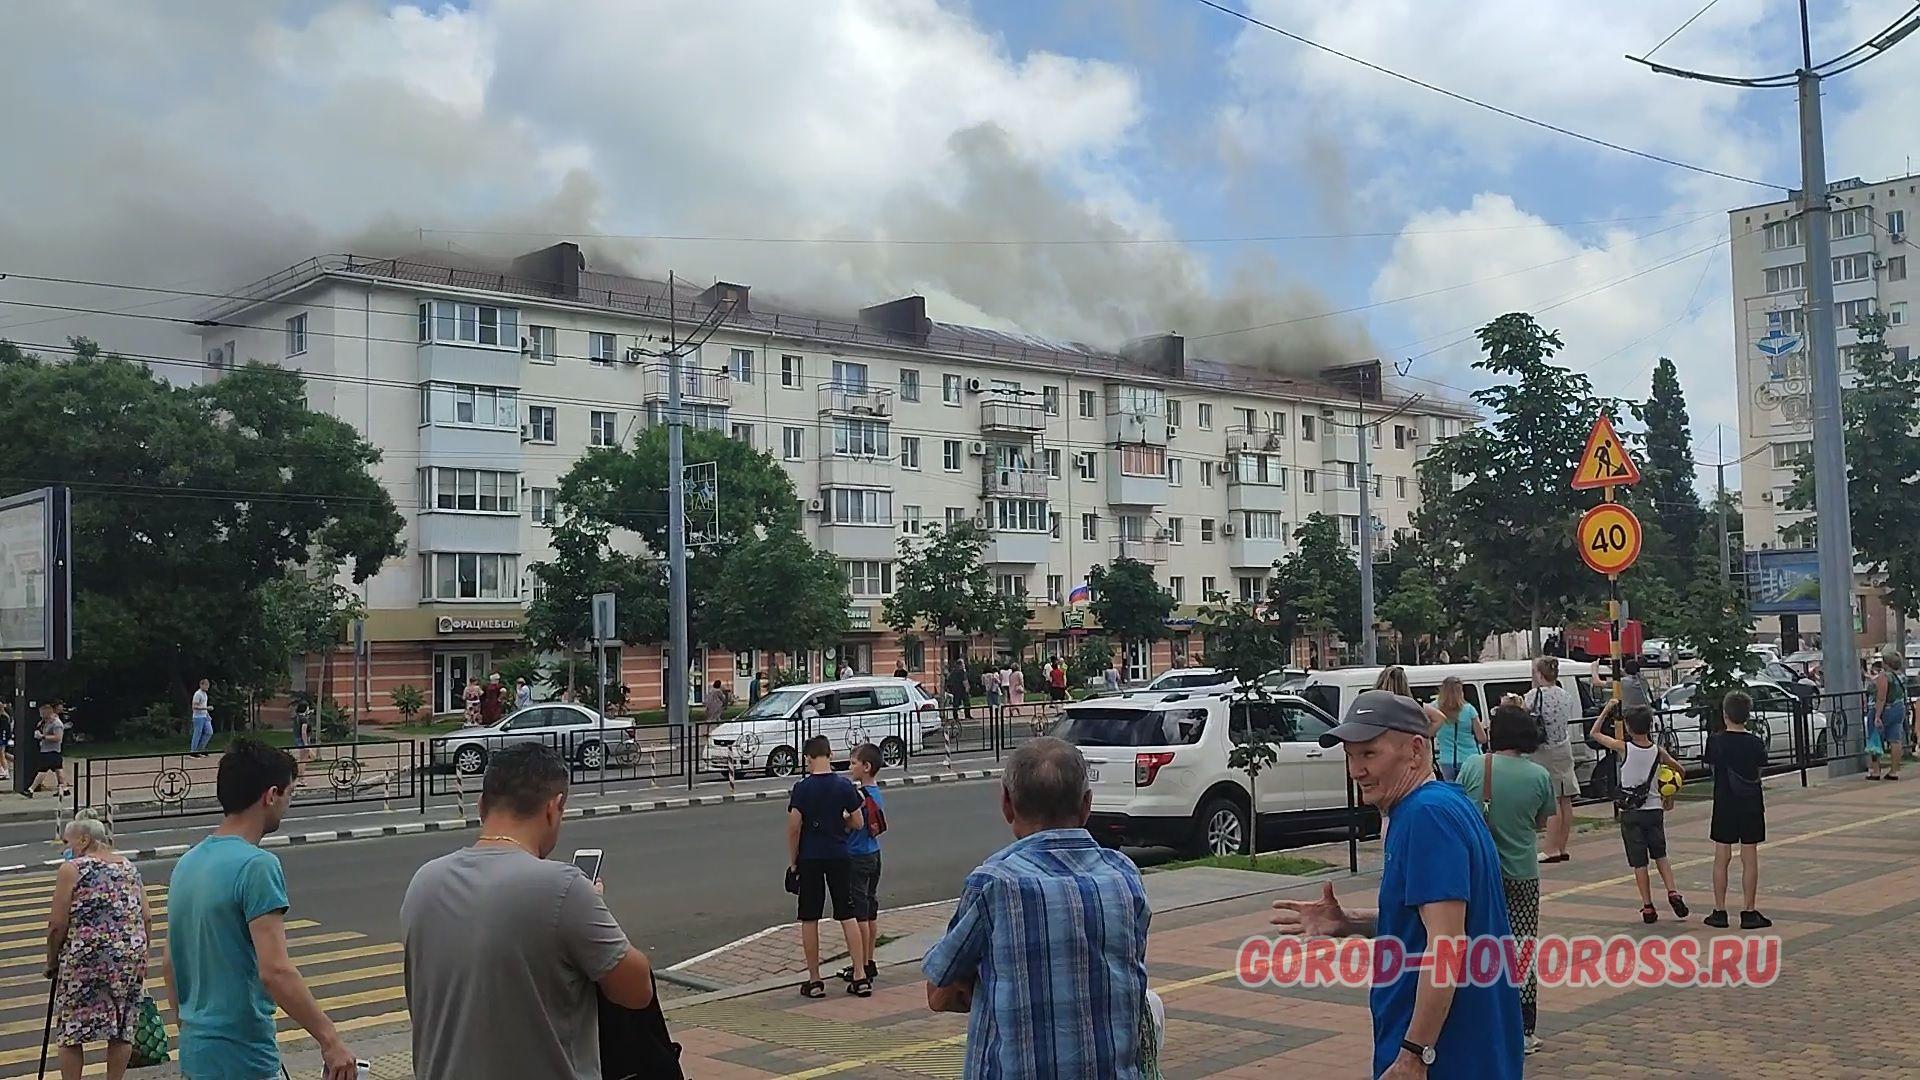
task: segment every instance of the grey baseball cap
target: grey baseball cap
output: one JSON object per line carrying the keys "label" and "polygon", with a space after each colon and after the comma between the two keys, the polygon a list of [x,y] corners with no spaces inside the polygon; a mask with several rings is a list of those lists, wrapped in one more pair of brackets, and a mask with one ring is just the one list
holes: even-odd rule
{"label": "grey baseball cap", "polygon": [[1319,737],[1320,746],[1327,748],[1343,743],[1357,743],[1370,741],[1387,731],[1397,731],[1425,736],[1429,734],[1429,724],[1424,709],[1414,700],[1388,691],[1375,689],[1362,692],[1355,699],[1342,722]]}

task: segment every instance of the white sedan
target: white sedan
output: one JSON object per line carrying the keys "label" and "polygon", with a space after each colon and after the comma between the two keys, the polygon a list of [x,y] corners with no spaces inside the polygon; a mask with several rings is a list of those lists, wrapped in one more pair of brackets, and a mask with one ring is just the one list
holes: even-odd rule
{"label": "white sedan", "polygon": [[[1770,760],[1791,760],[1794,749],[1793,732],[1797,702],[1792,692],[1770,681],[1748,677],[1745,688],[1754,701],[1748,729],[1765,740]],[[1687,763],[1703,761],[1706,734],[1700,721],[1686,712],[1696,690],[1696,684],[1684,684],[1667,691],[1661,698],[1663,719],[1671,727],[1673,756]],[[1827,749],[1827,718],[1821,711],[1809,713],[1807,730],[1812,757],[1824,757]]]}

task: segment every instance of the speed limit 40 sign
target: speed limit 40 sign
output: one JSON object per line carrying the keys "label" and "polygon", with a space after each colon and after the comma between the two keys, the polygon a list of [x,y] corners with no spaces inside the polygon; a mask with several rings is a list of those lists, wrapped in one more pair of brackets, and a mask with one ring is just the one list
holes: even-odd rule
{"label": "speed limit 40 sign", "polygon": [[1623,505],[1616,503],[1602,503],[1585,512],[1577,525],[1577,540],[1580,556],[1589,568],[1602,574],[1615,575],[1632,566],[1639,556],[1642,545],[1642,528],[1636,516]]}

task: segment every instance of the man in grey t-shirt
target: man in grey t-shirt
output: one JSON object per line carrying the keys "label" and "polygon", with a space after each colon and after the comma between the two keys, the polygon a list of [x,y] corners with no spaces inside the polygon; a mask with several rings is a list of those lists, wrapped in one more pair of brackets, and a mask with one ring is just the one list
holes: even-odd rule
{"label": "man in grey t-shirt", "polygon": [[422,1078],[522,1080],[531,1077],[601,1080],[597,990],[616,1005],[639,1010],[653,1001],[653,980],[647,957],[632,946],[602,900],[598,885],[572,864],[546,861],[556,845],[566,802],[567,765],[551,747],[529,744],[495,752],[483,780],[481,837],[475,845],[433,860],[416,872],[401,906],[407,1002],[411,1016],[414,1070]]}

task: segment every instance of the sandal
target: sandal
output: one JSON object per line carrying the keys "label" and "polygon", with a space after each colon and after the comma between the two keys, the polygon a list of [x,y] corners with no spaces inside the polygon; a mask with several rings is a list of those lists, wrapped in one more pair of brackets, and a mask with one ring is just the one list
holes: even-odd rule
{"label": "sandal", "polygon": [[823,981],[817,980],[811,980],[802,983],[799,988],[800,995],[805,998],[815,999],[824,998],[825,994],[825,986]]}
{"label": "sandal", "polygon": [[835,978],[844,982],[852,982],[854,978],[854,970],[850,965],[835,973]]}
{"label": "sandal", "polygon": [[1640,912],[1643,922],[1647,924],[1652,924],[1656,922],[1658,917],[1656,909],[1652,903],[1641,906]]}
{"label": "sandal", "polygon": [[846,993],[865,998],[872,996],[872,980],[864,977],[850,981]]}

